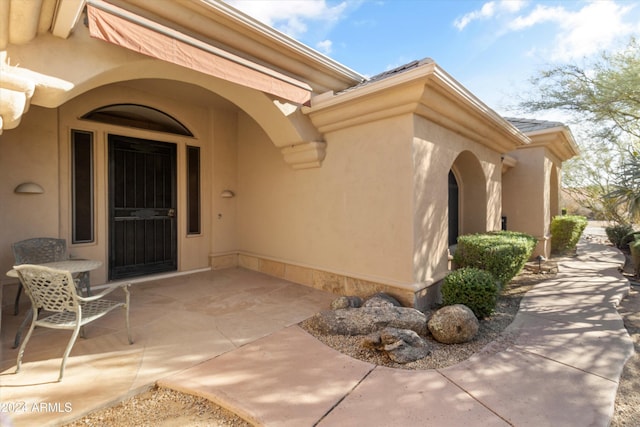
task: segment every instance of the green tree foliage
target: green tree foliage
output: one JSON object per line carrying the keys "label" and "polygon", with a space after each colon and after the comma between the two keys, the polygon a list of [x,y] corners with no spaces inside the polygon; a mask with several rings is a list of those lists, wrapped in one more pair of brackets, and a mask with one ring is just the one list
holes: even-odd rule
{"label": "green tree foliage", "polygon": [[640,179],[639,175],[640,129],[640,43],[633,37],[624,50],[611,53],[603,53],[597,60],[585,65],[574,64],[557,66],[544,71],[532,79],[534,89],[520,105],[525,111],[562,110],[568,112],[574,118],[573,122],[586,131],[580,139],[581,156],[569,162],[564,174],[566,187],[582,192],[576,200],[584,206],[598,211],[606,218],[622,224],[640,218]]}
{"label": "green tree foliage", "polygon": [[611,187],[611,191],[606,195],[605,199],[614,202],[616,206],[623,207],[629,214],[630,220],[634,222],[640,222],[640,154],[637,152],[633,152],[622,165],[620,170],[616,175],[616,179]]}

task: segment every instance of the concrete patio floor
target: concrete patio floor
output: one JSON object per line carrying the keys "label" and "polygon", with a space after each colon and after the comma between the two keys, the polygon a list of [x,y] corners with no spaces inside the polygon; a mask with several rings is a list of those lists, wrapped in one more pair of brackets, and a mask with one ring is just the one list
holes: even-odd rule
{"label": "concrete patio floor", "polygon": [[[0,398],[4,417],[9,416],[15,426],[59,425],[145,389],[163,377],[174,374],[299,322],[328,306],[334,295],[244,269],[239,268],[204,272],[133,284],[131,288],[131,321],[134,344],[128,345],[123,311],[117,310],[86,327],[86,340],[79,337],[69,357],[62,382],[56,382],[62,355],[72,332],[40,328],[35,330],[26,348],[21,371],[14,375],[17,353],[12,347],[14,335],[30,304],[26,296],[21,297],[21,310],[19,316],[13,316],[13,305],[17,285],[4,286],[1,332]],[[119,299],[120,291],[109,295]]]}

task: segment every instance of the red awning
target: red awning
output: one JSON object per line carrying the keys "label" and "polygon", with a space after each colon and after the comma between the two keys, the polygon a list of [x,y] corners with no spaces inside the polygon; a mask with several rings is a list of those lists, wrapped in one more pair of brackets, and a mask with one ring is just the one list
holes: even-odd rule
{"label": "red awning", "polygon": [[298,104],[303,104],[310,99],[311,89],[306,83],[296,80],[263,66],[259,65],[169,28],[109,4],[108,11],[99,9],[90,3],[87,9],[88,13],[89,29],[91,36],[145,55],[201,72],[230,82],[255,89]]}

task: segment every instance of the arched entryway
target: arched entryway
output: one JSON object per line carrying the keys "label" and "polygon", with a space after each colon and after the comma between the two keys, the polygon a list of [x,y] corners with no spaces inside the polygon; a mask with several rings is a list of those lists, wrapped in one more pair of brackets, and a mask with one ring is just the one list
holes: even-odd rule
{"label": "arched entryway", "polygon": [[[81,116],[81,120],[96,122],[107,125],[106,145],[108,150],[107,161],[108,279],[113,280],[177,270],[178,243],[176,214],[177,208],[177,144],[167,141],[160,141],[130,136],[136,129],[190,137],[194,134],[171,115],[151,107],[138,104],[110,104],[92,110]],[[74,189],[83,187],[77,176],[91,176],[91,157],[83,164],[82,147],[92,143],[93,133],[73,130],[72,135],[73,172],[72,183]],[[74,207],[73,236],[78,235],[76,228],[87,222],[76,220],[85,217],[75,212],[82,212],[82,205],[93,206],[93,198],[90,192],[83,197],[78,197],[79,191],[73,190],[72,201]]]}
{"label": "arched entryway", "polygon": [[463,151],[455,160],[449,172],[449,212],[448,216],[449,228],[449,245],[454,245],[459,235],[483,232],[487,230],[487,200],[486,179],[479,161],[475,155],[468,151]]}

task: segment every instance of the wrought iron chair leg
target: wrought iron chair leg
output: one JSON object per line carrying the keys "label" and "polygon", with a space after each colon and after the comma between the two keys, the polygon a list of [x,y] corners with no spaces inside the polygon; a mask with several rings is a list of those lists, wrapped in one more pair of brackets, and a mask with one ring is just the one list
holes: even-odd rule
{"label": "wrought iron chair leg", "polygon": [[35,329],[36,318],[37,317],[32,315],[32,320],[31,325],[28,331],[24,341],[22,345],[19,350],[17,360],[17,365],[15,373],[19,372],[21,368],[22,359],[27,343],[29,340],[31,336],[34,329]]}
{"label": "wrought iron chair leg", "polygon": [[126,284],[123,288],[123,289],[125,293],[125,304],[123,308],[126,310],[125,313],[125,317],[127,333],[129,344],[133,344],[133,340],[130,327],[129,313],[130,303],[130,294],[129,290],[130,284]]}
{"label": "wrought iron chair leg", "polygon": [[90,279],[89,272],[80,272],[82,273],[78,273],[77,277],[80,289],[84,288],[85,294],[87,297],[92,295],[90,285]]}
{"label": "wrought iron chair leg", "polygon": [[16,317],[19,313],[19,302],[23,286],[22,283],[19,283],[17,294],[15,299],[14,308],[14,314]]}
{"label": "wrought iron chair leg", "polygon": [[29,309],[23,321],[20,325],[16,333],[14,340],[14,344],[12,348],[17,348],[20,344],[22,333],[25,328],[27,325],[30,319],[33,319],[33,308],[29,308]]}
{"label": "wrought iron chair leg", "polygon": [[62,380],[67,359],[68,356],[76,340],[78,335],[81,328],[81,324],[79,320],[78,323],[67,346],[63,357],[59,375],[58,382]]}

